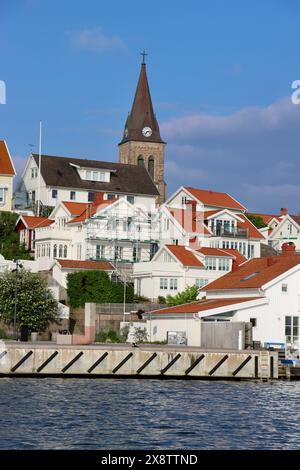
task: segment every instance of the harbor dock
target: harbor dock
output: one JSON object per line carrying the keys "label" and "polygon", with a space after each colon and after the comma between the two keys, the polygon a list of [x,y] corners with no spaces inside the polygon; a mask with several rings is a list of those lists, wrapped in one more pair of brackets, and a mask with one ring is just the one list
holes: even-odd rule
{"label": "harbor dock", "polygon": [[25,376],[43,377],[49,376],[72,377],[70,376],[91,377],[175,378],[189,379],[253,379],[268,380],[278,379],[279,362],[278,357],[278,352],[265,350],[205,350],[195,347],[155,345],[140,344],[135,347],[129,344],[60,345],[50,342],[1,342],[0,353],[0,376],[8,376],[12,377]]}

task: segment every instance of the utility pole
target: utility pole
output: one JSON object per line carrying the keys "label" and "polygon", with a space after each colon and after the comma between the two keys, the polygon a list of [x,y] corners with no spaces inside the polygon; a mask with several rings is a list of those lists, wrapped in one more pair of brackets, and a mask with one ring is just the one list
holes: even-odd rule
{"label": "utility pole", "polygon": [[41,189],[41,156],[42,138],[42,121],[40,121],[39,126],[39,160],[38,177],[38,192],[37,211],[37,215],[39,218],[40,214],[40,207]]}
{"label": "utility pole", "polygon": [[125,318],[126,312],[126,278],[124,273],[124,291],[123,308],[123,322],[127,321],[125,320],[126,316]]}

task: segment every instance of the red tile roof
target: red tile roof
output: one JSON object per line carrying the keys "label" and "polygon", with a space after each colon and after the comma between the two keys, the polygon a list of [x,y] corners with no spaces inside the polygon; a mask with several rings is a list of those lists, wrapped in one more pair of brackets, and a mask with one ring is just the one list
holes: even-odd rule
{"label": "red tile roof", "polygon": [[68,223],[77,223],[82,222],[90,218],[94,215],[99,211],[110,205],[116,201],[118,199],[112,199],[110,200],[106,200],[102,202],[85,204],[85,208],[83,212],[78,216],[70,220]]}
{"label": "red tile roof", "polygon": [[236,304],[250,301],[255,300],[262,298],[263,297],[250,297],[246,298],[245,297],[241,298],[229,298],[211,299],[207,299],[180,305],[172,307],[168,307],[161,309],[153,311],[150,313],[161,314],[182,314],[189,313],[191,314],[205,311],[218,308],[229,306]]}
{"label": "red tile roof", "polygon": [[206,256],[227,257],[229,257],[234,258],[237,262],[238,266],[239,265],[247,261],[247,260],[238,250],[234,249],[227,249],[215,248],[207,247],[203,247],[201,248],[196,250]]}
{"label": "red tile roof", "polygon": [[167,249],[185,266],[196,267],[204,268],[204,266],[202,262],[194,255],[192,251],[188,250],[185,246],[177,245],[166,245]]}
{"label": "red tile roof", "polygon": [[171,214],[180,225],[189,233],[210,234],[210,232],[206,226],[201,221],[197,220],[198,218],[203,219],[203,212],[197,211],[195,216],[192,215],[192,209],[182,209],[172,208],[168,207],[168,209]]}
{"label": "red tile roof", "polygon": [[27,216],[22,216],[22,219],[27,227],[27,228],[32,229],[40,227],[45,227],[50,225],[54,223],[54,221],[47,218],[47,217]]}
{"label": "red tile roof", "polygon": [[217,214],[223,210],[225,209],[216,209],[218,210],[205,211],[203,214],[204,219],[206,219],[211,216]]}
{"label": "red tile roof", "polygon": [[227,193],[218,192],[207,190],[200,189],[189,187],[184,188],[190,193],[197,199],[205,205],[226,208],[231,209],[235,209],[244,211],[246,208]]}
{"label": "red tile roof", "polygon": [[63,269],[74,269],[95,270],[99,270],[110,271],[114,269],[111,263],[107,261],[79,260],[56,259],[57,263],[58,262]]}
{"label": "red tile roof", "polygon": [[7,146],[5,141],[1,140],[0,141],[0,174],[3,175],[8,175],[13,176],[16,174]]}
{"label": "red tile roof", "polygon": [[239,222],[237,225],[238,229],[239,228],[247,229],[248,237],[248,238],[252,238],[263,239],[265,238],[262,234],[251,222],[246,216],[239,214],[239,217],[243,219],[245,221],[243,222]]}
{"label": "red tile roof", "polygon": [[75,202],[63,201],[64,206],[65,206],[72,216],[73,215],[78,216],[82,214],[87,208],[90,204],[91,203],[83,203]]}
{"label": "red tile roof", "polygon": [[254,258],[239,266],[237,270],[229,273],[214,281],[202,288],[203,291],[237,289],[260,288],[264,285],[300,263],[300,255],[292,255],[290,256],[278,256],[266,258]]}
{"label": "red tile roof", "polygon": [[235,255],[228,252],[230,250],[224,250],[217,248],[207,247],[203,247],[199,249],[196,250],[198,251],[204,255],[206,256],[225,257],[232,257],[232,259]]}
{"label": "red tile roof", "polygon": [[242,255],[238,250],[234,249],[223,249],[221,250],[229,254],[234,256],[237,263],[239,265],[247,261],[247,258]]}

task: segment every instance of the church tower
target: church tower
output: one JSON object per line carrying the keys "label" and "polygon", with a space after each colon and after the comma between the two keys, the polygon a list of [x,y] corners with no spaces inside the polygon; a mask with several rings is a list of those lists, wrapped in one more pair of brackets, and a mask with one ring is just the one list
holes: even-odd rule
{"label": "church tower", "polygon": [[159,126],[154,113],[146,72],[145,55],[144,51],[141,56],[143,57],[140,74],[132,107],[130,114],[128,116],[125,126],[122,140],[119,144],[119,162],[121,163],[145,166],[157,187],[160,195],[157,200],[158,204],[162,204],[165,200],[166,194],[166,184],[164,180],[164,150],[165,144],[160,135]]}

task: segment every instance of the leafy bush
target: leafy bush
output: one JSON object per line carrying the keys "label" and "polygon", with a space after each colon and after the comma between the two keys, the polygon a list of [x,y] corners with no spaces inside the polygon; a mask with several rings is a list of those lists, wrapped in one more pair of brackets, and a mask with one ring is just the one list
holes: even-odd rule
{"label": "leafy bush", "polygon": [[174,306],[192,302],[197,300],[198,291],[198,287],[194,285],[186,288],[183,292],[179,293],[175,296],[168,295],[166,301],[167,299],[167,305],[170,306]]}
{"label": "leafy bush", "polygon": [[129,330],[129,326],[125,325],[120,331],[113,330],[112,328],[106,328],[100,331],[96,334],[96,342],[100,342],[103,343],[107,342],[116,343],[122,343],[126,342],[128,335]]}
{"label": "leafy bush", "polygon": [[166,298],[163,296],[158,296],[158,303],[161,304],[166,304]]}
{"label": "leafy bush", "polygon": [[146,328],[139,327],[135,327],[132,337],[134,342],[140,343],[145,342],[147,342],[148,338],[148,333]]}
{"label": "leafy bush", "polygon": [[134,295],[134,302],[150,302],[150,299],[144,296],[140,295]]}
{"label": "leafy bush", "polygon": [[6,334],[6,333],[4,329],[0,328],[0,340],[7,339],[11,338]]}
{"label": "leafy bush", "polygon": [[[124,284],[112,282],[106,272],[93,270],[95,271],[84,271],[72,273],[69,273],[67,277],[67,291],[71,307],[77,308],[78,307],[83,307],[85,303],[89,302],[98,303],[122,303],[124,299]],[[129,303],[133,302],[133,286],[126,286],[126,302]]]}

